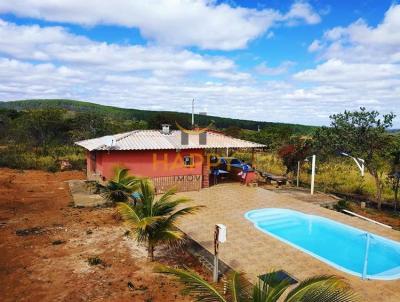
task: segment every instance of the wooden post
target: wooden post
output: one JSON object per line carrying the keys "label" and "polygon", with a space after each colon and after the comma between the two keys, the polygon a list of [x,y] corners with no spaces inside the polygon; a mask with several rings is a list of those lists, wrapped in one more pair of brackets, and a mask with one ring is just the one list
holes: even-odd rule
{"label": "wooden post", "polygon": [[300,171],[300,161],[298,161],[297,166],[297,187],[299,187],[299,183]]}
{"label": "wooden post", "polygon": [[316,162],[316,155],[312,155],[312,167],[311,184],[311,195],[315,194],[314,193],[315,174]]}
{"label": "wooden post", "polygon": [[214,237],[214,259],[213,278],[213,282],[218,282],[219,276],[218,270],[219,272],[218,265],[218,255],[219,243],[218,239],[219,235],[219,228],[216,224],[215,226]]}

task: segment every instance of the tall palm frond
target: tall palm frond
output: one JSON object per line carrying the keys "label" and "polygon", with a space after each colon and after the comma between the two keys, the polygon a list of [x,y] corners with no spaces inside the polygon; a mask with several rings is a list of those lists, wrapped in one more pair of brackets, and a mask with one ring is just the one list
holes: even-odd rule
{"label": "tall palm frond", "polygon": [[153,216],[142,217],[140,216],[132,205],[125,203],[117,203],[117,208],[122,217],[125,222],[126,226],[127,225],[132,229],[137,232],[145,232],[147,228],[156,228],[156,224],[161,220],[161,217],[156,217],[158,216],[152,217]]}
{"label": "tall palm frond", "polygon": [[[195,296],[196,301],[205,301],[209,302],[213,301],[240,302],[275,302],[281,299],[290,285],[288,280],[280,280],[275,272],[269,273],[253,287],[252,294],[250,291],[247,282],[242,273],[232,272],[228,277],[228,291],[225,296],[216,284],[210,284],[196,273],[187,269],[177,269],[163,266],[157,268],[156,272],[172,275],[176,277],[185,287],[183,291],[184,294],[191,294]],[[302,282],[296,287],[290,291],[283,301],[288,302],[354,302],[359,300],[356,295],[346,282],[339,278],[334,276],[316,276]]]}
{"label": "tall palm frond", "polygon": [[140,198],[142,202],[141,204],[143,208],[142,211],[144,215],[153,216],[153,206],[155,195],[155,190],[153,184],[150,180],[145,179],[140,182],[139,192]]}
{"label": "tall palm frond", "polygon": [[340,302],[345,301],[356,301],[359,299],[353,291],[344,280],[335,276],[323,275],[321,276],[316,276],[308,279],[302,282],[295,288],[289,292],[284,302],[295,302],[300,301],[302,302],[321,301],[319,302],[330,301]]}
{"label": "tall palm frond", "polygon": [[175,269],[170,267],[164,266],[158,266],[155,270],[156,272],[175,276],[184,286],[182,293],[183,295],[193,294],[196,300],[194,301],[209,302],[217,301],[220,302],[227,302],[227,301],[216,284],[211,284],[205,280],[195,272],[188,269]]}
{"label": "tall palm frond", "polygon": [[250,284],[244,277],[243,273],[239,273],[239,272],[234,271],[229,274],[228,279],[229,280],[228,285],[228,290],[227,294],[229,301],[236,302],[250,302]]}
{"label": "tall palm frond", "polygon": [[258,282],[253,288],[253,292],[252,301],[259,302],[276,302],[282,295],[289,286],[289,283],[287,279],[282,280],[278,279],[277,272],[271,271],[270,273],[263,275],[263,279],[258,281]]}
{"label": "tall palm frond", "polygon": [[177,189],[174,187],[173,187],[169,189],[159,198],[158,202],[163,203],[169,202],[173,196],[177,193]]}
{"label": "tall palm frond", "polygon": [[203,206],[193,206],[191,207],[186,207],[179,210],[173,213],[166,218],[165,223],[170,225],[174,225],[177,221],[180,218],[186,215],[190,214],[194,214],[198,212],[199,210],[203,208]]}

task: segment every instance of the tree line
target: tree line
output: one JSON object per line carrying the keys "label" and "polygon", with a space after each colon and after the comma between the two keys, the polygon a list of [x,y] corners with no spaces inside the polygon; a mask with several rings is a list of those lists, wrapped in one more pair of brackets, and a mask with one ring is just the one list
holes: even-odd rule
{"label": "tree line", "polygon": [[[395,117],[392,113],[381,116],[378,111],[369,111],[364,108],[358,110],[332,115],[330,126],[317,128],[312,132],[302,132],[288,125],[267,125],[258,130],[243,129],[235,125],[220,129],[226,134],[235,137],[261,143],[267,146],[266,151],[278,154],[286,168],[286,174],[295,174],[297,167],[297,163],[312,154],[317,154],[320,162],[328,162],[343,152],[355,157],[365,160],[365,166],[368,172],[374,177],[376,189],[376,199],[380,209],[382,200],[382,190],[385,185],[389,185],[393,189],[396,202],[398,198],[400,171],[400,134],[390,131]],[[160,129],[161,123],[170,123],[174,129],[177,122],[184,127],[190,127],[190,118],[172,112],[158,113],[147,120],[142,120],[122,118],[96,111],[74,111],[56,108],[18,110],[10,109],[0,109],[0,166],[22,169],[36,168],[50,170],[58,170],[58,160],[63,159],[69,160],[73,168],[81,169],[85,166],[83,149],[74,146],[74,142],[81,140],[139,129]],[[211,126],[217,129],[216,125]]]}

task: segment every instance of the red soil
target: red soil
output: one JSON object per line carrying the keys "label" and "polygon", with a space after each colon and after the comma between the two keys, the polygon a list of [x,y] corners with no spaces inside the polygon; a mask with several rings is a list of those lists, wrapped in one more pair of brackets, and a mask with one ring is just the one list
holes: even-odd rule
{"label": "red soil", "polygon": [[[110,208],[80,209],[71,207],[71,199],[66,180],[84,178],[84,174],[80,172],[47,173],[40,171],[19,171],[0,168],[0,301],[164,301],[190,301],[179,295],[179,285],[165,276],[153,273],[154,263],[147,262],[143,248],[139,248],[133,240],[123,235],[125,230],[116,218],[115,210]],[[169,257],[163,256],[157,260],[169,264],[183,263],[201,270],[197,261],[188,254],[182,252],[177,254],[169,253]],[[98,265],[88,265],[88,257],[99,257],[103,262]],[[16,235],[16,231],[36,227],[36,233]]]}

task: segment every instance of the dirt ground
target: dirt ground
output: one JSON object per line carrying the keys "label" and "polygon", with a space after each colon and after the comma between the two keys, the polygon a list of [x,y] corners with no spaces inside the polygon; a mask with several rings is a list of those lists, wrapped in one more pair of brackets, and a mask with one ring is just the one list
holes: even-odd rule
{"label": "dirt ground", "polygon": [[350,203],[350,210],[358,214],[369,218],[388,225],[392,226],[395,230],[400,230],[400,214],[392,212],[386,211],[380,211],[373,208],[361,208],[359,204],[354,203]]}
{"label": "dirt ground", "polygon": [[[179,294],[179,285],[165,276],[153,273],[154,264],[147,262],[144,247],[138,247],[134,240],[124,235],[126,230],[115,214],[115,210],[111,208],[80,209],[71,207],[71,199],[66,180],[84,178],[81,172],[48,173],[40,171],[19,171],[0,168],[0,301],[157,301],[190,301]],[[158,261],[172,265],[183,263],[205,273],[195,258],[183,252],[165,252],[158,256]],[[89,266],[89,257],[101,263]]]}

